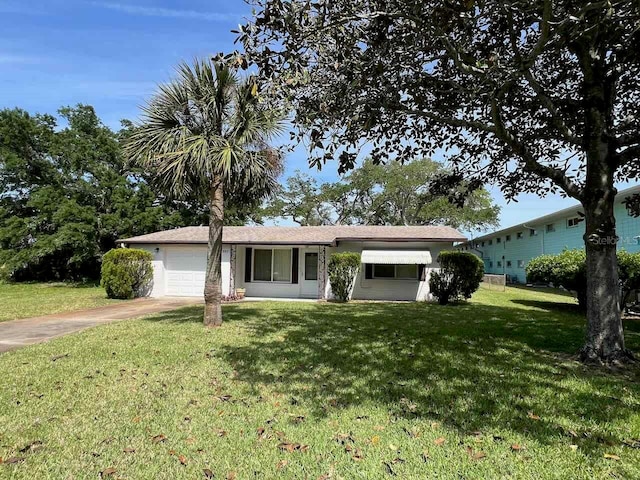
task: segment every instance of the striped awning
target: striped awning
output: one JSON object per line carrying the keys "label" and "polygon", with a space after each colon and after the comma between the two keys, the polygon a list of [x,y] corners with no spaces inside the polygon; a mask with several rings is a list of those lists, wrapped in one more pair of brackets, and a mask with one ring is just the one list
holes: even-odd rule
{"label": "striped awning", "polygon": [[361,256],[361,262],[364,264],[407,264],[428,265],[432,263],[432,258],[429,250],[363,250]]}

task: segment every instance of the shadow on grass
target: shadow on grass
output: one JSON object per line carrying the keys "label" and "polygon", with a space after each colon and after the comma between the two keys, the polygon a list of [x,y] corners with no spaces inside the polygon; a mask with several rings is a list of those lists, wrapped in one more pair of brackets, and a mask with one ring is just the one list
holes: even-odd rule
{"label": "shadow on grass", "polygon": [[[226,305],[224,310],[225,324],[242,328],[243,341],[239,342],[221,335],[214,346],[217,357],[231,365],[237,374],[236,379],[254,386],[268,386],[308,406],[312,414],[320,417],[329,415],[332,408],[358,407],[369,402],[387,408],[390,420],[426,418],[438,421],[463,433],[514,430],[534,437],[541,442],[552,443],[567,434],[567,426],[586,419],[596,424],[631,418],[634,409],[619,397],[622,382],[636,400],[640,395],[640,385],[618,377],[587,369],[568,359],[581,347],[585,321],[570,308],[555,309],[546,302],[527,302],[519,302],[542,310],[471,304],[448,307],[421,303],[399,304],[301,304],[283,303]],[[190,307],[147,319],[162,322],[201,322],[202,307]],[[640,324],[630,330],[635,339],[631,348],[638,349]],[[606,432],[592,442],[607,442]]]}

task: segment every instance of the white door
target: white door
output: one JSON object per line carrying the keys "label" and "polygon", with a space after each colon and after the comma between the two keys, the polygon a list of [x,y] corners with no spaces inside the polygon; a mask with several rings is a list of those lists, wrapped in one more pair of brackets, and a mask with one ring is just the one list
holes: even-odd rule
{"label": "white door", "polygon": [[300,274],[300,296],[310,298],[318,298],[318,248],[313,248],[307,249],[301,248],[300,253],[301,257],[300,262],[301,269]]}
{"label": "white door", "polygon": [[204,284],[206,271],[207,251],[207,247],[175,247],[167,250],[166,265],[166,277],[167,281],[166,296],[203,296],[204,292]]}

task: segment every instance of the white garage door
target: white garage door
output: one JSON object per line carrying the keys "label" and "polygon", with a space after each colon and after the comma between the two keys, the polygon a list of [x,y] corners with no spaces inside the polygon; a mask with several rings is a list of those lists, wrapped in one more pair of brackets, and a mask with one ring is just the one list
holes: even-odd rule
{"label": "white garage door", "polygon": [[166,294],[169,296],[203,296],[206,269],[207,251],[206,247],[203,248],[191,247],[169,249],[167,252],[166,269],[167,287]]}
{"label": "white garage door", "polygon": [[[205,245],[200,247],[177,247],[168,249],[166,259],[166,274],[167,284],[166,295],[171,296],[189,296],[202,297],[204,292],[207,256],[207,249]],[[224,248],[222,258],[223,294],[228,294],[229,286],[229,248]]]}

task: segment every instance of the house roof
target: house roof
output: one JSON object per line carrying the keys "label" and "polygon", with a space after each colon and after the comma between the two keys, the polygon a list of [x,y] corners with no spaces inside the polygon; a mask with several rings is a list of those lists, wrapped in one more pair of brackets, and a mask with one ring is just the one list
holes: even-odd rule
{"label": "house roof", "polygon": [[[546,215],[529,220],[519,224],[513,225],[491,233],[480,236],[470,240],[470,242],[485,240],[516,230],[521,230],[531,228],[535,226],[543,226],[548,223],[557,219],[577,215],[577,212],[583,210],[582,204],[576,204],[574,205]],[[640,192],[640,184],[632,187],[619,191],[615,199],[616,202],[621,202],[627,197]]]}
{"label": "house roof", "polygon": [[[289,244],[334,245],[341,241],[392,241],[397,242],[422,241],[461,242],[467,240],[462,234],[453,228],[444,226],[315,226],[301,227],[267,226],[225,226],[223,230],[223,243],[232,244]],[[125,239],[120,239],[117,243],[138,244],[206,244],[208,240],[208,226],[193,226],[162,231]]]}

